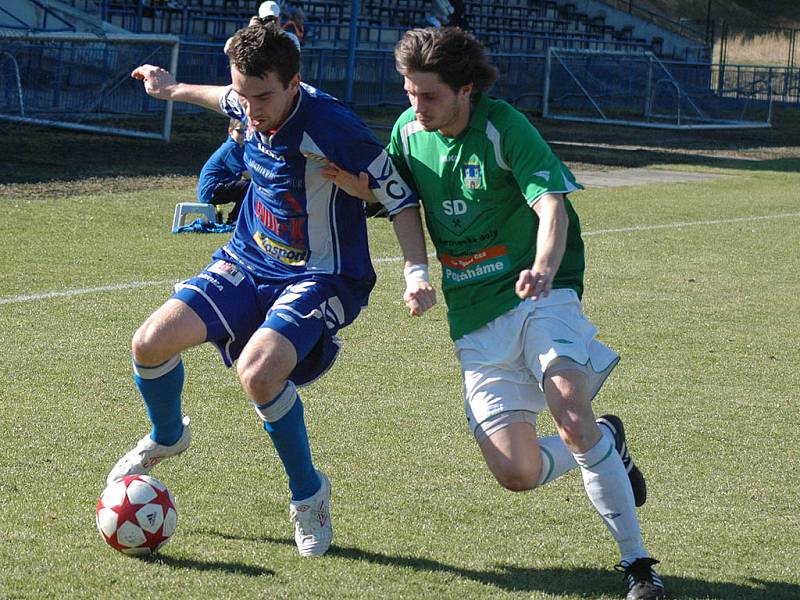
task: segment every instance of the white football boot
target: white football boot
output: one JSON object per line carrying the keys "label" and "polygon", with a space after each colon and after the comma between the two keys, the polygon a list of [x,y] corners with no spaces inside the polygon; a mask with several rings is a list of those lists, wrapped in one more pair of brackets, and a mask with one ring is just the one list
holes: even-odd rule
{"label": "white football boot", "polygon": [[311,497],[304,500],[290,502],[290,520],[294,527],[295,533],[295,541],[301,556],[319,556],[325,553],[331,545],[333,535],[329,506],[331,491],[331,486],[329,480],[325,474],[318,470],[316,471],[321,481],[321,486],[317,493]]}
{"label": "white football boot", "polygon": [[189,446],[191,439],[189,424],[189,417],[183,416],[183,431],[181,436],[175,444],[168,446],[159,444],[153,441],[149,434],[142,438],[135,447],[118,460],[107,476],[107,483],[109,484],[128,475],[137,474],[148,474],[153,467],[164,459],[175,456],[185,451]]}

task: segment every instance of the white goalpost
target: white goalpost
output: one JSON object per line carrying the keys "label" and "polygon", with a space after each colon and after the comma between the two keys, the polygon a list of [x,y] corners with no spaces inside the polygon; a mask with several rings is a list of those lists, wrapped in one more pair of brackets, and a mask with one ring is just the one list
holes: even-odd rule
{"label": "white goalpost", "polygon": [[543,109],[543,117],[552,119],[668,129],[770,128],[772,101],[769,82],[751,90],[737,90],[735,96],[712,87],[712,70],[710,65],[685,63],[664,63],[650,51],[637,53],[597,50],[577,50],[550,47],[546,58]]}
{"label": "white goalpost", "polygon": [[41,33],[0,31],[0,120],[34,124],[76,130],[169,141],[171,135],[173,103],[153,100],[144,93],[141,82],[131,79],[130,72],[142,63],[162,64],[174,74],[178,69],[179,37],[171,35],[143,34]]}

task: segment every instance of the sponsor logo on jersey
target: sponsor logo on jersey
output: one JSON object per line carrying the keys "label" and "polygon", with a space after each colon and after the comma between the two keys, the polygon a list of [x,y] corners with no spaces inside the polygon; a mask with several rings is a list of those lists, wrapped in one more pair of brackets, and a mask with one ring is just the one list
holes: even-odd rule
{"label": "sponsor logo on jersey", "polygon": [[383,204],[388,205],[392,208],[400,201],[408,197],[411,193],[400,176],[396,173],[391,160],[385,150],[380,153],[367,168],[368,172],[375,178],[378,183],[379,200],[382,200],[380,192],[388,196],[388,202],[383,202]]}
{"label": "sponsor logo on jersey", "polygon": [[305,266],[308,256],[308,250],[304,248],[294,248],[283,244],[267,237],[260,232],[256,232],[253,237],[256,242],[263,251],[269,256],[285,264],[293,266]]}
{"label": "sponsor logo on jersey", "polygon": [[207,269],[207,271],[218,275],[235,286],[238,286],[244,279],[244,274],[234,265],[225,261],[217,261]]}
{"label": "sponsor logo on jersey", "polygon": [[457,285],[463,285],[488,278],[507,271],[510,267],[510,260],[505,245],[497,245],[466,256],[455,257],[447,255],[441,255],[440,260],[442,264],[445,282]]}
{"label": "sponsor logo on jersey", "polygon": [[456,161],[458,157],[455,155],[440,155],[440,163],[456,162]]}
{"label": "sponsor logo on jersey", "polygon": [[221,283],[215,278],[207,273],[203,272],[198,275],[197,277],[205,280],[209,282],[216,287],[219,291],[223,291],[223,287]]}
{"label": "sponsor logo on jersey", "polygon": [[481,165],[476,162],[468,162],[463,165],[462,168],[463,181],[466,188],[470,190],[476,190],[482,188],[482,180]]}
{"label": "sponsor logo on jersey", "polygon": [[284,157],[268,148],[264,145],[262,143],[258,143],[258,147],[259,151],[273,159],[277,161],[284,162]]}
{"label": "sponsor logo on jersey", "polygon": [[[306,217],[302,216],[288,217],[276,215],[260,199],[256,202],[255,211],[256,217],[263,226],[277,236],[283,239],[289,239],[292,246],[305,246],[305,231]],[[286,192],[282,197],[283,202],[294,212],[301,212],[303,208],[290,192]]]}

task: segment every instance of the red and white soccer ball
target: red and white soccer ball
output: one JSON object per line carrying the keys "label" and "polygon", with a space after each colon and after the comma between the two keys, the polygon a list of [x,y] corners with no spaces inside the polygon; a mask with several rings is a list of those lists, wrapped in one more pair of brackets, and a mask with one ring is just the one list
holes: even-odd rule
{"label": "red and white soccer ball", "polygon": [[177,512],[174,498],[164,484],[149,475],[129,475],[108,485],[99,499],[96,510],[96,524],[104,540],[112,547],[125,554],[139,556],[154,553],[166,544],[174,533],[177,525]]}

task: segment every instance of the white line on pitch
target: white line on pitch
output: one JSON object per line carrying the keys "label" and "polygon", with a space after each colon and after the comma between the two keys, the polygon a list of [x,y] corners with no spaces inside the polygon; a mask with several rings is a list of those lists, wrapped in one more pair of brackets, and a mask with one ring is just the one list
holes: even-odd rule
{"label": "white line on pitch", "polygon": [[[146,287],[171,284],[180,279],[177,278],[173,280],[132,282],[91,288],[81,288],[69,290],[29,294],[0,298],[0,305],[28,302],[53,298],[70,297],[112,291],[135,289]],[[617,228],[603,229],[583,232],[583,236],[588,236],[665,229],[678,229],[686,227],[761,221],[796,217],[800,217],[800,212],[791,212],[772,215],[711,220],[682,222],[656,225],[645,225]],[[402,256],[373,258],[373,263],[386,263],[400,261]],[[429,257],[436,256],[431,253]]]}
{"label": "white line on pitch", "polygon": [[728,224],[740,222],[749,222],[778,219],[794,217],[800,217],[800,212],[793,212],[791,213],[783,213],[771,215],[725,219],[683,222],[655,225],[646,225],[605,229],[583,232],[583,236],[601,235],[606,234],[632,232],[663,229],[676,229],[693,226],[697,226],[723,224]]}
{"label": "white line on pitch", "polygon": [[151,281],[142,281],[119,284],[115,284],[91,288],[81,288],[69,290],[29,294],[10,297],[0,298],[0,305],[5,304],[20,303],[53,298],[68,297],[112,291],[135,289],[152,286],[172,284],[177,280]]}

